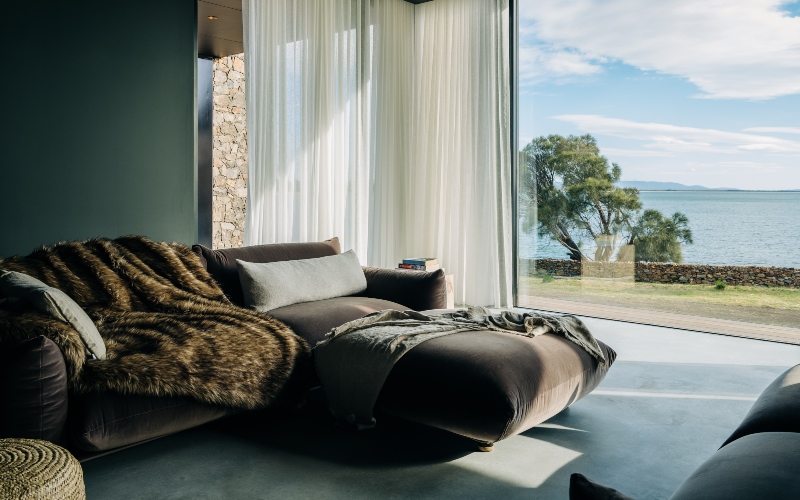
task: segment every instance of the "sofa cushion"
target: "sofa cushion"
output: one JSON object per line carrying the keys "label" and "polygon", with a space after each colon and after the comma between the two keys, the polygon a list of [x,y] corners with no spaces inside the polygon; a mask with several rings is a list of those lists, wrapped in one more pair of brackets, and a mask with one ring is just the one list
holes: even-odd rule
{"label": "sofa cushion", "polygon": [[408,310],[444,309],[447,305],[447,298],[446,277],[442,270],[431,272],[363,267],[367,282],[367,288],[361,295],[369,297],[379,298],[405,305]]}
{"label": "sofa cushion", "polygon": [[367,287],[365,276],[356,254],[351,250],[341,254],[317,258],[267,263],[253,263],[237,260],[237,264],[246,307],[262,312],[290,305],[347,296],[363,292]]}
{"label": "sofa cushion", "polygon": [[408,310],[408,308],[399,304],[384,300],[365,297],[341,297],[330,299],[291,305],[271,310],[268,314],[274,317],[288,326],[298,335],[308,341],[311,347],[315,346],[317,342],[324,340],[325,335],[333,328],[373,312],[387,309],[402,310]]}
{"label": "sofa cushion", "polygon": [[43,336],[14,343],[8,342],[0,345],[0,423],[0,437],[41,439],[53,442],[58,444],[62,442],[62,435],[67,419],[68,401],[66,364],[60,350],[55,343]]}
{"label": "sofa cushion", "polygon": [[398,361],[387,378],[375,409],[400,417],[453,432],[483,442],[495,442],[523,431],[548,419],[593,390],[603,379],[617,355],[612,349],[598,341],[608,362],[607,368],[601,368],[593,357],[582,348],[560,336],[546,334],[533,338],[504,332],[486,331],[470,331],[431,339],[416,346]]}
{"label": "sofa cushion", "polygon": [[800,364],[783,373],[765,389],[738,427],[722,446],[724,446],[746,435],[764,432],[791,432],[800,433]]}
{"label": "sofa cushion", "polygon": [[733,500],[756,499],[796,499],[800,494],[800,433],[768,432],[744,436],[720,449],[692,473],[678,488],[669,499],[673,500]]}
{"label": "sofa cushion", "polygon": [[41,312],[55,319],[69,324],[73,329],[77,331],[87,349],[99,359],[106,359],[106,347],[94,323],[82,308],[75,301],[62,291],[49,286],[35,278],[22,273],[8,271],[0,273],[0,295],[19,298],[25,300],[30,303]]}
{"label": "sofa cushion", "polygon": [[201,245],[193,245],[192,249],[199,257],[203,264],[228,297],[232,303],[244,307],[244,301],[242,289],[239,278],[236,260],[248,262],[262,263],[315,258],[339,254],[341,252],[338,238],[333,238],[322,242],[274,244],[249,246],[245,247],[213,250]]}
{"label": "sofa cushion", "polygon": [[106,391],[72,396],[69,432],[71,446],[85,451],[96,452],[125,446],[191,428],[236,412],[237,410],[204,404],[188,398],[123,395],[114,392]]}

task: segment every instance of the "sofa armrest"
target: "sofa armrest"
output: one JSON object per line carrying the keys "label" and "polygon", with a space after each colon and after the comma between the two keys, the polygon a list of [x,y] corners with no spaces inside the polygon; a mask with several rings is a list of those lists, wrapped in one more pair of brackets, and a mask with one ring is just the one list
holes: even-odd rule
{"label": "sofa armrest", "polygon": [[722,446],[726,446],[738,439],[751,434],[774,432],[789,432],[800,433],[800,363],[782,374],[764,390],[738,427]]}
{"label": "sofa armrest", "polygon": [[447,303],[447,296],[445,275],[442,270],[431,272],[363,267],[364,272],[367,282],[367,290],[361,294],[367,297],[395,302],[416,311],[445,308]]}
{"label": "sofa armrest", "polygon": [[0,438],[21,438],[40,439],[62,444],[67,420],[68,402],[68,388],[66,364],[59,347],[48,338],[40,336],[35,338],[17,342],[4,343],[0,349],[0,404],[3,410],[0,414]]}

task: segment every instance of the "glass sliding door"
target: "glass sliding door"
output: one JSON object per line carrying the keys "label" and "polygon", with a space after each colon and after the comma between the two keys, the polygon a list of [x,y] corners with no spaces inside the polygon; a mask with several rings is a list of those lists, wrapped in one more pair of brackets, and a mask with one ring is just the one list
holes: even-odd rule
{"label": "glass sliding door", "polygon": [[715,3],[680,0],[663,4],[617,0],[518,0],[518,57],[517,126],[519,157],[517,184],[517,306],[590,315],[599,311],[639,312],[642,319],[663,313],[800,329],[800,112],[800,2],[729,2],[723,10]]}

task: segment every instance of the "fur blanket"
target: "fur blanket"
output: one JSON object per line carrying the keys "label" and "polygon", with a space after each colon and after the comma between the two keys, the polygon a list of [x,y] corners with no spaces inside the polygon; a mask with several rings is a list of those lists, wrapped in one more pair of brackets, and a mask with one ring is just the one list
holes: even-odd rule
{"label": "fur blanket", "polygon": [[247,409],[267,406],[285,389],[293,372],[310,362],[308,345],[285,325],[271,317],[232,305],[190,249],[178,244],[157,243],[142,237],[127,236],[115,240],[101,239],[64,243],[40,249],[27,256],[0,259],[0,269],[25,273],[63,291],[79,304],[95,322],[107,348],[107,360],[87,359],[86,350],[77,332],[65,323],[51,318],[20,302],[0,304],[0,340],[16,340],[45,335],[59,346],[65,358],[71,389],[79,393],[100,390],[112,390],[127,394],[162,396],[188,396],[202,402]]}

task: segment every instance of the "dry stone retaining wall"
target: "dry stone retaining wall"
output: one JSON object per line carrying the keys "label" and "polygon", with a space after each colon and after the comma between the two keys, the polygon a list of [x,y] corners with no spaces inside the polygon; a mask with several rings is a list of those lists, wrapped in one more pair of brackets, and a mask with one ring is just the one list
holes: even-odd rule
{"label": "dry stone retaining wall", "polygon": [[247,150],[244,63],[243,53],[215,60],[213,71],[213,166],[212,225],[213,235],[212,244],[214,248],[242,247],[247,194]]}
{"label": "dry stone retaining wall", "polygon": [[[519,259],[526,262],[524,267],[528,269],[530,275],[539,274],[548,274],[556,276],[571,277],[581,276],[581,262],[572,260],[554,259]],[[521,264],[520,268],[522,271],[523,267]]]}
{"label": "dry stone retaining wall", "polygon": [[[800,269],[790,268],[750,266],[718,266],[695,264],[680,264],[637,262],[635,266],[635,282],[694,284],[714,284],[718,279],[729,285],[780,287],[800,288]],[[570,260],[550,259],[535,259],[535,273],[577,277],[582,275],[582,266],[580,262]],[[528,269],[530,276],[534,274],[531,260],[520,266],[521,269]],[[614,267],[615,263],[603,263],[604,266]],[[631,266],[623,262],[622,266]]]}

